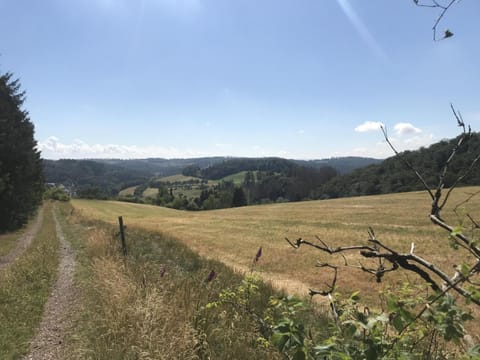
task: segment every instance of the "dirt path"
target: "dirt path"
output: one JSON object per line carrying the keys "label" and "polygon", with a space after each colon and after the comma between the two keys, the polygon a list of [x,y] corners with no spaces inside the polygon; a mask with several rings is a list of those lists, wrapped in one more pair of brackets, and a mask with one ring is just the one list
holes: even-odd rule
{"label": "dirt path", "polygon": [[24,234],[18,239],[16,246],[11,252],[3,256],[0,256],[0,270],[4,269],[11,265],[14,261],[22,255],[24,251],[28,248],[31,243],[33,239],[37,234],[43,223],[43,214],[45,208],[41,207],[37,216],[35,224]]}
{"label": "dirt path", "polygon": [[70,245],[65,239],[62,229],[57,219],[54,209],[52,209],[53,217],[55,222],[57,237],[59,238],[61,250],[57,281],[53,287],[51,295],[46,304],[42,320],[38,332],[30,344],[30,354],[23,359],[26,360],[37,360],[64,359],[65,344],[64,340],[65,336],[69,331],[73,325],[72,315],[77,307],[78,290],[75,286],[73,280],[75,268],[75,255],[74,251]]}

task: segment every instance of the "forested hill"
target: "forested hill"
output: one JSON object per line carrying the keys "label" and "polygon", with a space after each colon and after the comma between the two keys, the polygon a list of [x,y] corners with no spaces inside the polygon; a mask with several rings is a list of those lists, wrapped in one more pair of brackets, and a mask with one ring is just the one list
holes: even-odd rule
{"label": "forested hill", "polygon": [[201,168],[205,168],[228,159],[227,157],[206,157],[202,158],[170,159],[158,158],[136,159],[123,160],[125,159],[98,159],[93,161],[104,163],[105,164],[118,166],[136,172],[142,172],[150,174],[150,176],[168,176],[181,173],[184,168],[190,166],[197,166]]}
{"label": "forested hill", "polygon": [[[345,169],[363,166],[368,163],[380,161],[375,159],[361,158],[339,158],[305,161],[297,160],[293,161],[279,158],[257,159],[249,159],[218,157],[206,157],[204,158],[176,159],[167,159],[157,158],[124,160],[118,159],[72,160],[43,160],[43,165],[46,182],[51,183],[62,184],[78,192],[95,189],[101,196],[106,197],[117,194],[119,190],[129,186],[138,185],[144,183],[152,177],[160,177],[173,175],[181,173],[185,168],[189,169],[202,177],[211,178],[220,172],[226,175],[214,178],[220,178],[241,171],[251,171],[258,170],[285,173],[288,169],[292,169],[299,165],[312,168],[318,168],[330,165],[339,173],[344,173]],[[204,175],[199,173],[205,171]]]}
{"label": "forested hill", "polygon": [[[323,198],[350,197],[351,196],[381,194],[419,190],[424,189],[416,176],[405,164],[400,157],[395,156],[384,160],[381,164],[372,165],[356,170],[349,174],[335,177],[319,188],[316,197]],[[432,188],[436,187],[438,180],[438,175],[443,165],[449,156],[459,138],[444,140],[425,148],[415,151],[407,151],[402,154],[421,174],[426,181]],[[472,135],[464,146],[458,151],[451,164],[446,181],[446,186],[450,186],[459,174],[469,167],[475,156],[480,153],[480,133],[472,133]],[[459,185],[480,185],[480,164],[477,164]]]}
{"label": "forested hill", "polygon": [[64,159],[60,160],[43,160],[43,166],[45,181],[49,183],[62,184],[77,194],[82,197],[87,197],[104,198],[114,196],[122,189],[131,186],[138,185],[144,183],[151,178],[157,176],[167,176],[180,173],[185,166],[196,164],[206,167],[226,159],[222,157],[208,157],[210,158],[187,159],[163,159],[159,158],[151,159],[135,159],[131,160],[109,159],[81,160]]}
{"label": "forested hill", "polygon": [[[99,198],[112,196],[117,194],[119,190],[125,187],[142,183],[149,179],[151,175],[150,172],[142,170],[133,171],[123,167],[90,160],[60,160],[56,161],[50,160],[43,160],[43,165],[45,180],[46,183],[62,184],[80,196],[93,197]],[[93,191],[96,193],[89,195],[85,194]]]}
{"label": "forested hill", "polygon": [[298,170],[300,167],[318,169],[327,168],[334,169],[337,173],[342,174],[348,173],[358,168],[381,162],[381,160],[369,158],[355,157],[349,157],[314,160],[291,160],[274,157],[268,157],[264,158],[229,158],[205,168],[195,165],[189,166],[184,169],[182,173],[187,176],[194,176],[213,180],[217,180],[236,173],[244,171],[254,171],[271,172],[285,174],[290,174]]}
{"label": "forested hill", "polygon": [[341,157],[324,159],[316,160],[293,160],[298,164],[307,167],[320,168],[325,166],[329,166],[333,168],[340,174],[346,174],[350,173],[355,170],[372,164],[380,164],[383,160],[373,158],[349,156],[350,157]]}

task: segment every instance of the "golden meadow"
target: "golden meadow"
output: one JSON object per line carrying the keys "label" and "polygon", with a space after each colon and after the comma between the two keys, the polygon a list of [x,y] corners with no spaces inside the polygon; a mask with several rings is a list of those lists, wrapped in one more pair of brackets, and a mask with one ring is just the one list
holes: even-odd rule
{"label": "golden meadow", "polygon": [[[401,252],[410,252],[411,243],[415,242],[415,252],[432,262],[441,265],[449,274],[464,253],[455,258],[449,245],[448,233],[432,224],[429,219],[430,200],[426,192],[405,193],[292,203],[272,204],[229,209],[195,212],[180,211],[161,207],[112,201],[72,200],[75,211],[88,218],[116,223],[119,216],[123,216],[126,224],[131,227],[157,232],[179,240],[203,256],[220,261],[240,271],[246,271],[251,268],[253,259],[259,247],[263,248],[263,255],[256,269],[264,279],[271,281],[274,286],[295,294],[305,295],[310,287],[322,289],[331,278],[331,273],[325,269],[315,268],[316,261],[344,264],[346,260],[339,256],[333,256],[305,246],[297,250],[289,246],[284,237],[294,240],[300,237],[314,242],[317,235],[330,246],[339,246],[367,243],[369,226],[373,228],[378,239]],[[340,291],[348,292],[358,290],[367,298],[377,296],[377,291],[384,283],[377,284],[374,278],[360,271],[357,266],[377,267],[375,263],[361,257],[354,251],[345,256],[349,266],[340,272],[338,284]],[[465,221],[466,212],[478,217],[480,206],[480,195],[464,202],[470,195],[480,190],[480,187],[464,187],[454,190],[443,213],[444,218],[456,226]],[[385,275],[385,283],[392,285],[405,281],[414,282],[419,281],[415,274],[398,273]]]}

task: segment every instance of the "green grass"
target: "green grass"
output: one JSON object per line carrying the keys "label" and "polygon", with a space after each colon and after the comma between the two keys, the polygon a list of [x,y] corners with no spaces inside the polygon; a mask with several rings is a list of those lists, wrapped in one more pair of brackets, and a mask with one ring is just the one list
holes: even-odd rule
{"label": "green grass", "polygon": [[231,181],[236,185],[241,185],[243,182],[245,178],[245,173],[246,175],[247,171],[242,171],[231,175],[229,175],[221,179],[223,181]]}
{"label": "green grass", "polygon": [[[258,247],[262,245],[264,254],[260,266],[263,277],[272,281],[275,285],[292,293],[305,294],[310,286],[322,289],[331,278],[332,274],[314,267],[317,260],[343,264],[343,258],[336,257],[305,247],[295,251],[285,242],[284,237],[295,239],[301,237],[314,242],[316,234],[331,246],[366,243],[368,239],[368,227],[373,227],[379,240],[401,251],[408,252],[413,241],[416,246],[416,253],[448,270],[460,260],[454,256],[446,256],[450,251],[448,234],[431,223],[428,216],[430,209],[430,199],[425,192],[407,193],[318,201],[266,205],[198,212],[189,212],[144,205],[113,202],[77,200],[73,201],[74,206],[86,216],[114,223],[121,214],[129,226],[162,233],[180,240],[199,254],[224,262],[234,268],[243,270],[248,269]],[[340,270],[338,282],[339,288],[348,291],[360,290],[365,297],[375,296],[375,289],[381,289],[383,283],[377,284],[374,279],[353,268]],[[455,225],[460,221],[452,211],[453,207],[479,188],[458,188],[453,194],[443,214],[446,219]],[[374,267],[378,265],[351,253],[346,256],[351,265],[357,266],[361,260],[362,265]],[[480,197],[475,197],[467,205],[471,214],[478,214],[480,209]],[[402,272],[385,276],[386,283],[394,284],[405,279]],[[417,279],[410,274],[412,282]]]}
{"label": "green grass", "polygon": [[57,275],[57,270],[59,258],[59,245],[51,212],[51,205],[47,203],[44,215],[44,224],[42,228],[28,250],[10,267],[0,272],[0,359],[11,359],[18,358],[28,351],[28,344],[40,322],[45,304]]}
{"label": "green grass", "polygon": [[0,256],[4,256],[10,252],[15,248],[17,241],[21,236],[25,234],[27,230],[35,224],[37,218],[36,216],[31,219],[27,225],[21,229],[16,231],[0,235]]}
{"label": "green grass", "polygon": [[[84,294],[81,314],[76,319],[75,333],[69,336],[69,359],[188,359],[201,358],[222,359],[275,359],[280,358],[272,348],[266,349],[257,346],[258,331],[252,319],[224,313],[222,309],[206,309],[206,304],[217,299],[219,292],[223,289],[237,286],[241,281],[241,276],[219,262],[203,259],[179,242],[165,235],[127,228],[126,233],[129,256],[124,260],[120,255],[119,238],[114,235],[116,228],[96,220],[87,220],[77,211],[71,212],[67,205],[62,205],[61,218],[65,234],[78,252],[78,261],[76,278]],[[263,312],[273,291],[271,287],[261,285],[261,294],[252,299],[252,306],[259,314]],[[205,280],[211,269],[215,269],[219,276],[207,285]],[[166,269],[164,276],[161,269]]]}
{"label": "green grass", "polygon": [[22,228],[21,230],[0,235],[0,256],[4,256],[10,252],[14,249],[17,242],[18,238],[24,234],[26,230],[26,228]]}
{"label": "green grass", "polygon": [[190,182],[195,180],[199,180],[200,181],[201,179],[197,177],[187,176],[180,174],[175,174],[177,175],[173,175],[159,178],[158,180],[162,182],[169,182],[171,183],[176,182]]}

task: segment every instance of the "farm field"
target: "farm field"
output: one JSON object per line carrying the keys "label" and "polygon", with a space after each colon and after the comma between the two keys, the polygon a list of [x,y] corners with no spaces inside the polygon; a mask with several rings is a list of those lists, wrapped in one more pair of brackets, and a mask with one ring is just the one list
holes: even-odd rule
{"label": "farm field", "polygon": [[133,196],[134,194],[134,192],[137,186],[133,186],[124,189],[119,192],[119,195],[122,196]]}
{"label": "farm field", "polygon": [[[452,268],[454,259],[444,256],[449,249],[448,234],[431,223],[428,217],[430,204],[429,196],[424,192],[406,193],[352,198],[266,205],[198,212],[188,212],[152,206],[111,201],[73,200],[73,205],[80,214],[86,217],[116,223],[118,216],[122,215],[127,226],[156,231],[178,239],[203,256],[219,260],[239,270],[248,270],[259,247],[263,247],[263,255],[257,270],[277,286],[293,293],[304,295],[309,287],[322,288],[331,278],[331,273],[314,267],[316,261],[344,263],[343,257],[334,257],[307,247],[294,250],[286,242],[284,238],[314,240],[317,235],[331,246],[358,244],[368,240],[367,230],[371,225],[378,239],[401,251],[408,252],[413,241],[415,245],[416,253],[425,257],[432,262],[445,265],[447,269]],[[360,290],[365,298],[375,294],[378,289],[386,283],[394,284],[408,279],[399,272],[386,275],[385,282],[379,284],[356,269],[348,268],[339,272],[338,289],[346,291]],[[462,220],[453,212],[453,208],[474,192],[479,191],[480,187],[464,187],[454,191],[442,216],[453,223],[458,223]],[[358,266],[360,261],[364,265],[369,265],[368,260],[360,258],[355,252],[346,255],[350,266]],[[480,208],[480,198],[475,197],[466,204],[470,213],[478,215]],[[415,277],[409,273],[409,280],[414,281]]]}
{"label": "farm field", "polygon": [[201,179],[197,177],[187,176],[181,174],[178,174],[174,175],[158,178],[159,181],[167,183],[168,182],[172,183],[175,182],[191,182],[197,180],[199,180],[200,182]]}
{"label": "farm field", "polygon": [[227,176],[221,179],[224,181],[231,181],[236,185],[241,185],[243,182],[245,178],[245,173],[246,175],[247,171],[243,171],[230,175]]}
{"label": "farm field", "polygon": [[149,197],[155,197],[157,195],[158,191],[158,189],[156,188],[147,188],[142,194],[144,198]]}

